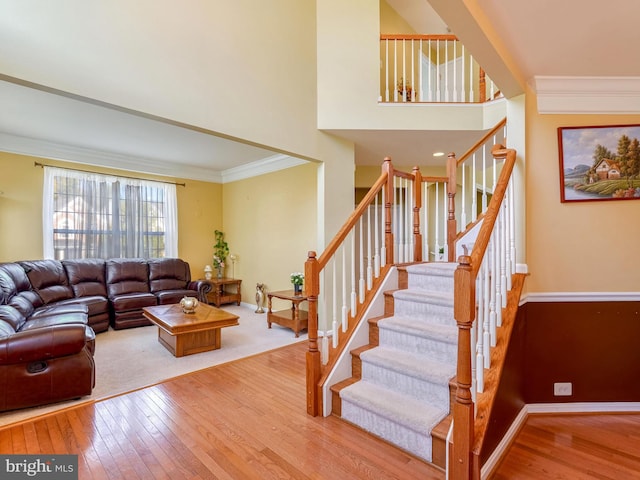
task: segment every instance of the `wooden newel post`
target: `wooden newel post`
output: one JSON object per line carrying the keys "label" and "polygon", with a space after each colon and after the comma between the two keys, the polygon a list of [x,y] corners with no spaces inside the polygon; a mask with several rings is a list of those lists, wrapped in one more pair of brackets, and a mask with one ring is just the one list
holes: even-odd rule
{"label": "wooden newel post", "polygon": [[385,203],[384,207],[385,213],[385,243],[386,253],[385,264],[389,265],[394,263],[394,237],[392,231],[392,213],[391,211],[395,196],[394,181],[394,171],[390,157],[385,157],[382,167],[382,172],[387,174],[387,181],[384,188]]}
{"label": "wooden newel post", "polygon": [[318,385],[321,373],[321,355],[318,346],[318,300],[320,280],[319,277],[319,268],[316,256],[316,252],[310,250],[305,266],[305,295],[308,300],[308,342],[309,348],[306,354],[306,379],[307,401],[307,413],[313,416],[317,416],[321,413],[322,396]]}
{"label": "wooden newel post", "polygon": [[420,211],[422,207],[422,176],[418,166],[414,166],[412,171],[414,178],[414,195],[413,218],[414,253],[414,257],[413,261],[418,262],[422,261],[422,246],[423,239],[420,228]]}
{"label": "wooden newel post", "polygon": [[475,316],[475,280],[473,276],[471,265],[471,257],[462,255],[459,259],[459,265],[454,274],[455,291],[461,293],[455,297],[454,314],[458,329],[457,376],[457,386],[453,411],[454,420],[453,439],[453,458],[450,466],[452,474],[451,478],[458,480],[466,480],[471,478],[471,451],[473,443],[474,427],[474,406],[471,394],[472,375],[471,364],[471,329]]}
{"label": "wooden newel post", "polygon": [[455,216],[455,199],[457,188],[457,160],[454,152],[448,154],[447,164],[446,168],[448,181],[447,182],[448,212],[447,223],[447,236],[448,256],[447,261],[451,262],[455,261],[455,241],[457,234],[457,222]]}

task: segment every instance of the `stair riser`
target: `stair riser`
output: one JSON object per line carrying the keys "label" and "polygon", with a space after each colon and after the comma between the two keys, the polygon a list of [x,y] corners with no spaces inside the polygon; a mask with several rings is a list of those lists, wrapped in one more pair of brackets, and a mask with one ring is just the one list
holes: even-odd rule
{"label": "stair riser", "polygon": [[453,313],[453,307],[444,306],[435,304],[418,302],[414,301],[396,298],[394,301],[395,305],[395,315],[409,317],[418,321],[434,324],[455,325]]}
{"label": "stair riser", "polygon": [[374,384],[382,386],[420,401],[444,410],[448,412],[449,406],[449,388],[448,381],[441,384],[434,383],[389,369],[379,365],[373,365],[364,360],[362,362],[362,379]]}
{"label": "stair riser", "polygon": [[432,275],[409,274],[408,279],[408,288],[414,289],[415,288],[435,292],[449,293],[453,291],[454,287],[454,282],[453,277],[438,276]]}
{"label": "stair riser", "polygon": [[343,399],[342,406],[342,418],[350,422],[360,426],[367,425],[366,430],[373,434],[378,436],[423,459],[430,462],[432,457],[431,446],[431,436],[427,433],[420,433],[402,426],[378,414],[371,412]]}
{"label": "stair riser", "polygon": [[426,355],[430,358],[444,363],[455,364],[457,361],[457,345],[439,341],[434,339],[407,334],[392,330],[381,328],[379,330],[379,337],[380,345],[392,347],[402,351]]}

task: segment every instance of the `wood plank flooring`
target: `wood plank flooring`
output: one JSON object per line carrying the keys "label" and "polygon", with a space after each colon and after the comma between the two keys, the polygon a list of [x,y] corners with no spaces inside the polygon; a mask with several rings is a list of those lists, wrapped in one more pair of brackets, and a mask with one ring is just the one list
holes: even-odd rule
{"label": "wood plank flooring", "polygon": [[492,480],[525,480],[554,479],[589,480],[596,479],[627,480],[640,479],[640,414],[536,415],[529,416],[492,478]]}
{"label": "wood plank flooring", "polygon": [[[0,429],[0,453],[47,454],[79,454],[79,479],[261,479],[369,479],[444,479],[444,473],[336,418],[313,418],[306,415],[304,358],[306,341],[294,345],[190,374],[147,388],[98,402],[71,408]],[[587,479],[640,479],[640,414],[590,415],[538,415],[530,416],[494,474],[492,480]]]}
{"label": "wood plank flooring", "polygon": [[0,429],[0,452],[32,454],[79,454],[79,479],[257,479],[376,479],[445,479],[442,472],[406,453],[336,418],[314,418],[307,415],[305,400],[305,361],[306,341],[294,345],[190,374],[147,388],[98,402],[69,409]]}

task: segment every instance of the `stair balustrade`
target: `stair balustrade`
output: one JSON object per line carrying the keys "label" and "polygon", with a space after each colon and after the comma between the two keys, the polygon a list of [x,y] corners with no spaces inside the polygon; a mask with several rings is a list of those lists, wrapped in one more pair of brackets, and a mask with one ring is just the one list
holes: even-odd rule
{"label": "stair balustrade", "polygon": [[446,261],[459,261],[455,274],[454,315],[459,330],[455,401],[453,407],[453,446],[450,454],[452,478],[479,478],[479,451],[482,434],[476,422],[474,401],[484,389],[484,371],[490,367],[491,349],[496,343],[496,336],[516,265],[514,190],[511,179],[517,153],[501,146],[506,141],[506,120],[502,120],[458,160],[453,153],[447,159],[446,176],[423,177],[416,166],[410,173],[395,170],[389,157],[385,158],[380,176],[320,257],[311,251],[305,264],[305,294],[308,298],[307,411],[313,417],[322,413],[324,383],[391,266],[406,263],[429,261],[430,253],[444,248]]}
{"label": "stair balustrade", "polygon": [[454,35],[406,35],[384,34],[380,36],[381,76],[380,101],[391,103],[424,102],[472,103],[483,103],[499,96],[499,91],[465,47]]}

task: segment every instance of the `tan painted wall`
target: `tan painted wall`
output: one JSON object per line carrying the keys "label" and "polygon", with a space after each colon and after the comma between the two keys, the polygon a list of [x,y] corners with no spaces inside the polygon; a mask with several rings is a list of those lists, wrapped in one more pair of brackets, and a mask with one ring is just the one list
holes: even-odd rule
{"label": "tan painted wall", "polygon": [[[42,202],[43,168],[34,167],[35,161],[52,165],[84,169],[106,173],[125,175],[131,175],[131,173],[26,156],[0,152],[0,235],[0,261],[10,261],[42,258]],[[178,256],[190,263],[193,277],[198,278],[203,275],[202,267],[211,261],[214,230],[222,227],[222,186],[219,184],[135,174],[143,178],[174,181],[187,184],[185,187],[177,186],[178,214]]]}
{"label": "tan painted wall", "polygon": [[[242,279],[243,302],[255,304],[256,283],[265,283],[268,291],[291,289],[290,276],[292,272],[303,272],[308,251],[316,249],[317,222],[316,209],[316,185],[318,165],[313,163],[303,165],[248,179],[229,183],[223,185],[224,229],[231,253],[238,255],[233,274],[237,278]],[[227,268],[226,275],[232,276],[231,268]]]}
{"label": "tan painted wall", "polygon": [[538,115],[535,94],[529,90],[527,97],[526,136],[527,140],[525,172],[526,190],[526,201],[527,263],[531,274],[526,281],[528,292],[638,292],[638,270],[635,260],[640,229],[640,201],[560,203],[559,163],[557,133],[557,128],[563,126],[583,126],[640,123],[640,115]]}

